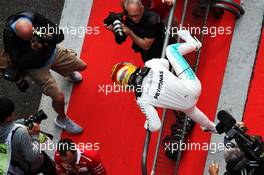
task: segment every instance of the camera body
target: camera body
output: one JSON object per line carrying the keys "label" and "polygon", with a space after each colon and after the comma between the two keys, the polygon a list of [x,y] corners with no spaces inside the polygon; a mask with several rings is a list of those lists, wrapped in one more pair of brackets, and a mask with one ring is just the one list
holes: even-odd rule
{"label": "camera body", "polygon": [[41,111],[37,111],[39,112],[35,114],[26,119],[25,120],[25,125],[30,129],[32,129],[34,127],[34,123],[38,123],[39,124],[43,121],[41,120],[46,120],[48,118],[44,111],[43,110],[39,110]]}
{"label": "camera body", "polygon": [[8,81],[15,82],[17,87],[18,87],[20,91],[25,92],[29,87],[29,85],[27,81],[25,80],[24,79],[20,74],[19,70],[14,67],[7,67],[3,72],[3,78]]}
{"label": "camera body", "polygon": [[254,137],[249,135],[245,133],[245,130],[236,125],[236,120],[227,112],[223,110],[216,115],[220,122],[217,124],[216,128],[218,133],[221,134],[225,132],[226,134],[225,139],[229,141],[233,140],[234,139],[241,150],[245,152],[248,155],[252,156],[254,159],[262,164],[264,163],[264,147],[262,139],[259,137]]}
{"label": "camera body", "polygon": [[35,42],[43,44],[47,43],[46,44],[50,45],[57,44],[52,40],[54,40],[53,38],[53,34],[49,34],[43,33],[40,31],[34,30],[33,32],[32,41]]}
{"label": "camera body", "polygon": [[[39,110],[41,111],[37,111],[39,112],[35,114],[24,120],[24,125],[28,127],[30,130],[34,127],[34,123],[40,124],[42,121],[47,119],[48,117],[43,110]],[[38,139],[41,143],[45,142],[46,138],[50,138],[51,140],[55,137],[53,135],[46,132],[40,131],[40,133],[39,138],[41,134],[42,137]]]}
{"label": "camera body", "polygon": [[34,29],[33,34],[31,41],[31,44],[37,53],[43,56],[50,57],[50,56],[53,51],[53,50],[56,46],[56,44],[57,44],[55,35],[52,33],[44,33],[40,31],[35,30]]}
{"label": "camera body", "polygon": [[124,13],[118,13],[110,12],[108,16],[104,20],[104,24],[107,26],[113,25],[113,29],[115,37],[115,39],[116,43],[121,44],[126,41],[127,36],[126,35],[122,28],[123,19],[124,15]]}

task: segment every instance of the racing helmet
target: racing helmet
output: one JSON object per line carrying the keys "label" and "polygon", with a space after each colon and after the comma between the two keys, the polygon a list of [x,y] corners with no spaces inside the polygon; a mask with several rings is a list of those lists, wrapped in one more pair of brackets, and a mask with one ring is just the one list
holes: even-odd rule
{"label": "racing helmet", "polygon": [[122,62],[113,66],[112,71],[111,77],[113,82],[114,82],[120,85],[127,86],[128,84],[129,79],[134,72],[136,71],[137,67],[131,63],[127,62]]}

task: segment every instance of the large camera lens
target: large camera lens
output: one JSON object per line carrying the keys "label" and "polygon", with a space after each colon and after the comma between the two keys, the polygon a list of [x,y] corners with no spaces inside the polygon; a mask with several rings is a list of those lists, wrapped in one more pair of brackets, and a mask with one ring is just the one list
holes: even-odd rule
{"label": "large camera lens", "polygon": [[36,120],[40,122],[43,120],[44,120],[48,118],[46,114],[43,110],[40,110],[36,115]]}
{"label": "large camera lens", "polygon": [[120,20],[115,20],[113,23],[113,28],[115,35],[115,39],[118,44],[121,44],[126,41],[126,37],[127,37],[125,33],[122,28],[122,24]]}

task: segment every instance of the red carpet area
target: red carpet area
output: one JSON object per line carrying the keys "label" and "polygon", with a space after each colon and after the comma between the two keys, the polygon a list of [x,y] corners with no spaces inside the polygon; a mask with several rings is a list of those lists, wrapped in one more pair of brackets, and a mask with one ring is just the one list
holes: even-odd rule
{"label": "red carpet area", "polygon": [[[99,152],[109,174],[116,175],[120,174],[133,175],[141,173],[141,158],[145,136],[145,131],[144,127],[145,118],[136,104],[133,93],[112,93],[106,94],[101,91],[99,85],[102,86],[112,85],[111,76],[111,70],[113,65],[121,61],[129,61],[141,66],[142,64],[140,56],[135,54],[130,48],[131,42],[127,42],[121,46],[116,44],[112,32],[107,31],[103,26],[103,19],[107,16],[110,11],[121,12],[119,0],[114,0],[106,5],[104,1],[95,0],[93,4],[92,10],[88,26],[100,26],[100,35],[87,35],[84,42],[81,57],[88,65],[87,71],[83,74],[85,78],[82,84],[74,88],[70,102],[68,113],[72,118],[84,127],[84,132],[81,136],[71,137],[77,142],[85,142],[100,143],[100,150]],[[157,143],[153,142],[150,148],[150,152],[154,153],[155,144]],[[154,142],[156,139],[157,133],[151,136]],[[148,160],[153,160],[153,154],[151,154]],[[69,137],[64,132],[62,137]]]}
{"label": "red carpet area", "polygon": [[[109,11],[117,12],[122,10],[119,6],[119,0],[113,0],[106,5],[104,1],[94,0],[91,14],[88,26],[95,27],[100,26],[100,35],[87,35],[84,42],[81,57],[88,65],[88,69],[83,73],[84,79],[82,84],[74,87],[71,98],[68,112],[69,116],[84,127],[84,134],[72,137],[63,132],[62,137],[71,138],[78,143],[100,143],[100,148],[99,153],[104,164],[107,170],[110,175],[137,175],[141,174],[141,158],[145,136],[145,130],[143,127],[145,118],[138,107],[132,93],[113,93],[106,94],[106,85],[112,85],[110,75],[112,66],[116,63],[122,61],[129,61],[138,65],[143,65],[139,55],[134,53],[130,48],[131,40],[122,45],[115,44],[113,34],[103,28],[103,19],[108,15]],[[198,103],[198,107],[207,114],[212,121],[216,113],[217,102],[219,97],[232,36],[232,35],[223,35],[213,38],[207,35],[204,40],[198,72],[198,76],[202,82],[203,88],[202,94]],[[189,151],[184,153],[181,163],[180,170],[180,175],[199,175],[203,174],[207,151]],[[233,28],[235,20],[231,14],[225,13],[223,17],[219,20],[210,18],[208,22],[208,27],[212,26],[216,27],[220,26]],[[201,143],[210,143],[210,134],[201,132],[200,127],[196,126],[193,133],[190,138],[190,142]],[[158,133],[153,133],[151,141],[148,165],[151,169]],[[255,108],[250,108],[247,113],[251,116]],[[263,80],[263,73],[258,77]],[[260,116],[255,118],[255,121],[260,120]],[[257,60],[263,63],[262,59]],[[177,10],[176,14],[181,14]],[[264,55],[263,50],[260,55]],[[248,104],[251,104],[249,98]],[[263,99],[257,98],[263,101]]]}
{"label": "red carpet area", "polygon": [[249,129],[249,133],[255,135],[259,135],[263,137],[264,135],[263,125],[264,123],[263,121],[264,117],[262,110],[263,110],[264,102],[264,85],[263,87],[264,81],[264,68],[263,70],[264,64],[264,59],[263,61],[264,55],[264,29],[262,29],[262,36],[258,50],[257,58],[256,59],[255,66],[252,78],[247,101],[246,108],[244,115],[244,120],[243,120]]}

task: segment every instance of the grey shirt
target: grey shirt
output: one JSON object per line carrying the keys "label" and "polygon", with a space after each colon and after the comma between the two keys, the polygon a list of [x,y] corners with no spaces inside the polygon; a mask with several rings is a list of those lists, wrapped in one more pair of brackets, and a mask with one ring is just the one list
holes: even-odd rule
{"label": "grey shirt", "polygon": [[[44,159],[43,155],[41,154],[39,150],[34,147],[33,146],[33,141],[27,129],[19,126],[13,134],[12,139],[12,150],[11,159],[17,163],[17,166],[25,171],[29,171],[29,164],[31,167],[31,172],[36,172],[42,166]],[[14,123],[23,124],[23,118],[22,120],[18,120],[13,122],[4,124],[0,124],[0,143],[4,143],[8,135],[14,126],[16,124]]]}

